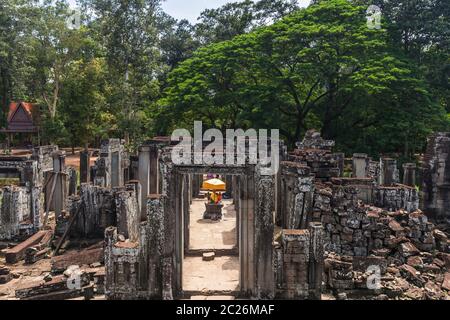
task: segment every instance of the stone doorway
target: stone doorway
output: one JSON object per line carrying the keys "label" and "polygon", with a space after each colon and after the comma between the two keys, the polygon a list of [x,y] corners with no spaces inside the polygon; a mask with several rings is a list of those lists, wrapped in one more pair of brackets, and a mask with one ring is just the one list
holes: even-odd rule
{"label": "stone doorway", "polygon": [[[190,207],[188,220],[185,224],[185,248],[183,266],[183,293],[193,299],[202,299],[209,296],[234,298],[239,292],[239,254],[238,217],[234,200],[231,193],[226,192],[223,200],[222,219],[217,221],[204,219],[205,205],[207,201],[207,192],[197,189],[207,177],[203,175],[192,175],[190,184],[192,197],[190,203]],[[226,177],[219,177],[225,181]],[[230,185],[228,191],[232,190]]]}
{"label": "stone doorway", "polygon": [[222,176],[232,176],[233,192],[233,197],[236,207],[237,223],[236,230],[239,257],[238,261],[239,265],[239,295],[245,297],[270,298],[274,294],[273,254],[272,246],[274,225],[273,208],[273,177],[259,175],[259,170],[253,165],[235,166],[237,165],[226,166],[190,165],[186,166],[174,165],[171,161],[166,162],[163,157],[161,162],[162,190],[168,199],[175,199],[175,201],[168,201],[164,209],[167,218],[171,216],[173,220],[166,225],[173,224],[174,228],[167,228],[165,232],[166,239],[174,238],[173,248],[174,252],[172,288],[175,296],[183,296],[183,267],[186,249],[189,249],[190,217],[190,204],[192,200],[192,176],[197,175],[204,175],[213,172]]}
{"label": "stone doorway", "polygon": [[105,263],[107,271],[105,293],[109,299],[162,299],[167,300],[187,297],[183,291],[183,268],[186,249],[189,250],[190,236],[190,207],[193,200],[194,185],[198,186],[193,177],[197,175],[205,175],[212,172],[230,178],[236,214],[236,241],[238,248],[237,266],[239,278],[236,282],[238,290],[237,295],[244,298],[267,299],[274,298],[275,292],[273,248],[274,232],[274,177],[260,174],[259,166],[253,165],[224,165],[220,166],[196,165],[178,165],[173,163],[171,157],[171,148],[165,148],[159,153],[158,188],[159,193],[148,194],[142,204],[145,209],[146,217],[139,217],[139,234],[137,239],[128,242],[120,240],[116,228],[108,228],[105,232]]}

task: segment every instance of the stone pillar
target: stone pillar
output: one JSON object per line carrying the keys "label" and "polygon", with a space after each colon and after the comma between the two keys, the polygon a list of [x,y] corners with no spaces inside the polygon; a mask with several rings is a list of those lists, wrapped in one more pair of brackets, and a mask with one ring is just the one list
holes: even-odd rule
{"label": "stone pillar", "polygon": [[283,214],[281,220],[283,229],[305,229],[311,217],[313,201],[314,185],[314,177],[310,172],[310,168],[294,162],[282,162],[281,167],[282,180],[281,183],[281,199],[282,203],[281,208]]}
{"label": "stone pillar", "polygon": [[129,180],[138,180],[139,178],[139,173],[138,169],[139,163],[139,157],[137,156],[130,155],[129,177]]}
{"label": "stone pillar", "polygon": [[226,190],[226,195],[230,198],[232,198],[232,175],[227,175],[225,176]]}
{"label": "stone pillar", "polygon": [[88,183],[91,181],[90,174],[90,162],[91,152],[88,150],[84,150],[80,152],[80,183]]}
{"label": "stone pillar", "polygon": [[163,252],[165,236],[164,235],[165,230],[164,225],[164,198],[159,195],[153,195],[148,198],[145,206],[148,213],[147,231],[148,243],[147,250],[148,248],[148,289],[150,298],[162,298],[163,294]]}
{"label": "stone pillar", "polygon": [[282,174],[280,169],[276,174],[275,179],[275,222],[277,226],[281,227],[283,224],[283,199],[281,185],[282,187]]}
{"label": "stone pillar", "polygon": [[380,171],[379,184],[382,186],[391,186],[399,182],[399,172],[397,166],[397,160],[390,158],[383,158],[381,159],[380,160]]}
{"label": "stone pillar", "polygon": [[190,238],[190,197],[192,193],[190,189],[190,185],[189,181],[190,181],[189,175],[185,174],[182,179],[183,183],[182,188],[183,186],[181,197],[182,195],[182,210],[183,214],[184,232],[184,238],[183,243],[184,241],[184,247],[185,251],[189,250]]}
{"label": "stone pillar", "polygon": [[344,175],[345,158],[345,154],[343,153],[335,153],[334,156],[337,162],[338,166],[340,172],[339,177],[343,177]]}
{"label": "stone pillar", "polygon": [[171,149],[164,151],[161,155],[160,163],[161,177],[161,186],[163,198],[164,210],[164,234],[163,257],[167,259],[164,266],[165,270],[171,270],[170,275],[168,271],[167,276],[163,277],[163,281],[167,296],[169,288],[171,287],[173,296],[178,296],[182,290],[182,269],[184,248],[182,244],[183,242],[183,224],[181,212],[181,195],[182,176],[175,170],[174,165],[171,161]]}
{"label": "stone pillar", "polygon": [[232,181],[233,185],[232,189],[233,193],[232,198],[233,196],[233,204],[234,202],[236,212],[240,211],[239,210],[239,204],[238,206],[239,198],[239,190],[238,179],[239,177],[235,175],[235,176],[232,177]]}
{"label": "stone pillar", "polygon": [[193,175],[192,192],[192,196],[195,198],[199,197],[200,193],[201,186],[203,182],[202,181],[202,175],[196,174]]}
{"label": "stone pillar", "polygon": [[189,192],[188,196],[189,200],[189,206],[191,206],[193,201],[193,194],[192,196],[193,192],[192,190],[193,186],[193,176],[194,175],[190,174],[188,176],[188,184]]}
{"label": "stone pillar", "polygon": [[310,239],[310,245],[309,268],[309,282],[310,298],[316,300],[321,300],[322,288],[322,277],[324,269],[324,229],[322,223],[310,223],[309,227]]}
{"label": "stone pillar", "polygon": [[30,160],[25,162],[25,166],[23,170],[23,175],[25,184],[30,187],[35,186],[40,187],[42,186],[41,179],[39,179],[38,169],[37,165],[37,161]]}
{"label": "stone pillar", "polygon": [[60,216],[62,212],[63,210],[64,212],[65,201],[67,193],[66,185],[67,178],[66,174],[65,174],[61,172],[55,172],[57,181],[53,197],[54,208],[55,216]]}
{"label": "stone pillar", "polygon": [[[67,176],[65,172],[65,156],[63,152],[59,151],[53,153],[53,173],[55,176],[56,182],[52,201],[53,203],[55,215],[56,217],[60,216],[65,206],[65,201],[67,194]],[[52,183],[50,183],[50,193],[51,191]]]}
{"label": "stone pillar", "polygon": [[114,255],[113,253],[114,247],[117,241],[117,228],[113,227],[110,227],[105,230],[105,294],[108,299],[114,298],[114,294],[115,284],[116,279],[115,274]]}
{"label": "stone pillar", "polygon": [[174,300],[174,298],[172,286],[173,280],[172,281],[173,273],[173,258],[171,257],[165,257],[163,260],[163,271],[162,276],[163,282],[162,295],[162,299],[165,300]]}
{"label": "stone pillar", "polygon": [[31,187],[31,192],[30,196],[31,202],[31,211],[32,221],[34,229],[34,231],[39,231],[42,226],[42,219],[41,215],[43,211],[42,191],[42,187]]}
{"label": "stone pillar", "polygon": [[140,213],[138,210],[136,195],[134,190],[123,190],[115,192],[114,197],[115,204],[116,208],[117,226],[119,234],[121,234],[132,242],[137,242],[139,238]]}
{"label": "stone pillar", "polygon": [[120,147],[118,148],[120,149],[110,153],[110,180],[111,186],[112,188],[116,187],[120,187],[124,185],[124,172],[122,164],[122,157]]}
{"label": "stone pillar", "polygon": [[273,268],[273,249],[274,219],[273,215],[274,207],[274,176],[259,176],[257,172],[256,181],[256,202],[254,227],[255,231],[255,247],[254,260],[256,272],[256,297],[259,299],[274,299],[275,282]]}
{"label": "stone pillar", "polygon": [[416,164],[412,163],[405,163],[407,164],[403,164],[403,184],[408,186],[415,187],[416,183]]}
{"label": "stone pillar", "polygon": [[365,178],[368,176],[369,164],[370,159],[369,159],[367,154],[354,154],[353,157],[353,172],[352,177],[355,178]]}
{"label": "stone pillar", "polygon": [[[126,188],[134,190],[136,198],[138,211],[140,213],[142,212],[142,205],[146,206],[146,203],[145,202],[143,205],[142,200],[141,183],[137,180],[132,180],[127,183]],[[146,221],[147,219],[147,214],[144,218],[144,220],[142,220],[142,216],[140,215],[140,221]],[[143,210],[147,210],[146,208]]]}
{"label": "stone pillar", "polygon": [[309,289],[309,281],[308,272],[309,266],[311,238],[309,230],[282,230],[282,266],[281,270],[282,286],[281,298],[294,300],[299,299],[308,299],[310,294]]}
{"label": "stone pillar", "polygon": [[427,149],[422,171],[422,188],[421,193],[423,209],[427,215],[440,220],[448,220],[450,217],[450,132],[442,132],[431,135],[428,139]]}
{"label": "stone pillar", "polygon": [[61,172],[65,170],[65,153],[61,151],[57,151],[52,154],[53,162],[53,171],[57,172]]}
{"label": "stone pillar", "polygon": [[24,170],[23,169],[24,181],[29,191],[30,195],[30,219],[33,225],[33,228],[36,233],[41,227],[41,214],[43,210],[43,203],[42,199],[43,195],[42,188],[43,190],[42,180],[40,177],[38,167],[38,162],[35,160],[26,161],[26,163]]}
{"label": "stone pillar", "polygon": [[241,293],[248,294],[256,297],[259,293],[255,291],[255,246],[256,242],[255,235],[255,179],[253,175],[246,175],[244,176],[238,176],[239,182],[239,236],[240,274]]}
{"label": "stone pillar", "polygon": [[[139,179],[141,186],[141,203],[143,204],[147,202],[147,198],[150,193],[150,146],[143,146],[139,148],[139,164],[138,173]],[[141,216],[142,220],[145,220],[147,214],[146,207],[142,205],[141,210]],[[157,194],[158,192],[154,193]]]}
{"label": "stone pillar", "polygon": [[157,145],[151,145],[150,148],[150,153],[149,157],[150,161],[149,166],[150,166],[149,171],[149,194],[158,194],[159,192],[159,150]]}
{"label": "stone pillar", "polygon": [[70,167],[69,169],[68,167],[68,174],[69,182],[68,195],[71,196],[76,194],[77,193],[77,189],[78,177],[77,172],[74,168]]}
{"label": "stone pillar", "polygon": [[23,212],[21,211],[27,208],[22,208],[20,199],[22,198],[22,192],[20,188],[13,186],[7,186],[2,189],[0,195],[1,202],[0,205],[0,240],[9,240],[18,235],[19,235],[19,227],[20,219],[19,212]]}

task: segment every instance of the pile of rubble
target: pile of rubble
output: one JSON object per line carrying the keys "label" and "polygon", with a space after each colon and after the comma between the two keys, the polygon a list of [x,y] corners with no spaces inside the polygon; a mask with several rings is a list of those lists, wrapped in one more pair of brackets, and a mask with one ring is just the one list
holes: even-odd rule
{"label": "pile of rubble", "polygon": [[[366,297],[375,296],[380,299],[448,299],[450,292],[450,242],[447,234],[437,229],[420,210],[410,213],[404,210],[392,212],[359,203],[355,208],[342,211],[336,210],[330,214],[322,216],[325,227],[325,247],[328,253],[325,262],[326,287],[340,293],[352,294],[354,299],[358,295]],[[374,273],[379,272],[379,284],[375,289],[369,285],[374,281]]]}
{"label": "pile of rubble", "polygon": [[325,262],[325,281],[327,290],[332,290],[339,297],[348,297],[354,299],[381,299],[422,300],[426,299],[435,300],[445,300],[450,298],[450,272],[447,271],[450,265],[450,255],[446,253],[432,253],[416,251],[405,255],[406,263],[402,264],[389,263],[385,256],[379,256],[373,255],[365,258],[345,256],[328,253]]}
{"label": "pile of rubble", "polygon": [[353,299],[363,298],[386,299],[448,299],[450,291],[450,242],[448,234],[435,226],[421,210],[410,211],[403,209],[393,211],[366,204],[361,200],[361,190],[356,186],[342,186],[330,184],[316,184],[316,188],[313,211],[315,220],[322,223],[324,227],[324,247],[326,251],[325,266],[325,278],[326,288],[333,291],[341,300],[349,296]]}
{"label": "pile of rubble", "polygon": [[[3,243],[5,248],[1,250],[0,275],[0,296],[6,296],[1,299],[50,300],[67,299],[81,297],[91,299],[94,294],[104,294],[104,280],[105,274],[103,241],[94,240],[86,241],[66,240],[60,248],[59,255],[53,249],[58,246],[60,239],[55,239],[53,229],[39,231],[24,241],[17,243]],[[72,270],[77,270],[75,274],[71,277]],[[71,278],[75,283],[69,283]]]}
{"label": "pile of rubble", "polygon": [[[325,249],[339,254],[351,256],[366,256],[379,250],[391,252],[400,246],[404,251],[412,247],[429,252],[436,249],[446,253],[449,249],[449,241],[444,233],[437,231],[435,227],[420,210],[410,213],[406,210],[389,211],[381,208],[363,204],[358,198],[358,188],[348,187],[345,190],[341,188],[333,191],[329,188],[316,191],[314,205],[314,220],[323,223],[325,230]],[[396,255],[395,259],[401,260],[401,256]]]}
{"label": "pile of rubble", "polygon": [[11,271],[10,273],[10,269],[5,266],[1,266],[0,264],[0,285],[3,284],[5,284],[12,280],[13,277]]}
{"label": "pile of rubble", "polygon": [[105,274],[103,269],[96,265],[92,266],[79,267],[78,265],[71,265],[61,274],[54,275],[50,273],[46,274],[38,280],[28,281],[24,284],[16,287],[14,295],[16,299],[25,300],[55,300],[70,299],[82,297],[86,300],[93,299],[95,294],[101,294],[105,291],[103,287]]}
{"label": "pile of rubble", "polygon": [[317,179],[326,181],[333,177],[338,177],[343,174],[344,166],[344,154],[340,153],[332,153],[330,149],[335,145],[334,141],[322,139],[319,133],[312,130],[307,132],[304,141],[297,143],[297,148],[290,153],[288,157],[289,161],[295,162],[309,167]]}

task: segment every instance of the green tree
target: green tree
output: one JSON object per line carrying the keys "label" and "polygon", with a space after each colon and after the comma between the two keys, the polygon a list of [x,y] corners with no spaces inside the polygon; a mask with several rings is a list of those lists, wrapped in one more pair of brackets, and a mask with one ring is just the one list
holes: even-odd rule
{"label": "green tree", "polygon": [[163,62],[168,68],[168,70],[172,70],[181,62],[192,56],[194,51],[199,48],[200,44],[194,37],[194,26],[190,24],[188,20],[182,20],[178,21],[165,13],[162,12],[158,18],[158,29],[160,37],[160,47],[162,51],[162,58]]}
{"label": "green tree", "polygon": [[100,39],[104,46],[108,67],[111,91],[108,97],[108,103],[118,121],[118,134],[128,140],[138,139],[143,134],[143,110],[156,100],[159,94],[159,76],[163,71],[160,55],[157,22],[157,16],[160,9],[160,0],[93,0],[85,2],[96,14],[99,27]]}
{"label": "green tree", "polygon": [[63,81],[67,73],[70,63],[80,56],[82,44],[84,43],[83,35],[78,29],[70,30],[67,25],[67,20],[71,14],[67,1],[63,0],[51,1],[53,0],[47,0],[42,2],[36,9],[37,18],[32,21],[30,27],[33,35],[30,39],[28,45],[32,46],[34,52],[34,56],[31,64],[33,72],[30,76],[30,82],[27,89],[46,106],[50,119],[54,119],[57,114]]}
{"label": "green tree", "polygon": [[269,24],[283,17],[299,8],[295,1],[277,0],[261,0],[256,2],[248,0],[240,2],[234,2],[228,3],[221,7],[216,9],[207,9],[203,11],[198,19],[200,21],[196,25],[196,36],[203,45],[221,41],[230,40],[236,36],[247,33],[258,27]]}
{"label": "green tree", "polygon": [[27,83],[31,69],[30,63],[33,51],[29,44],[30,36],[30,21],[34,21],[33,13],[35,10],[32,6],[32,0],[5,0],[0,2],[0,102],[3,108],[3,110],[6,114],[6,108],[12,99],[29,99],[30,97],[27,87]]}
{"label": "green tree", "polygon": [[372,1],[363,1],[368,4],[371,3],[378,5],[382,10],[383,18],[389,32],[389,38],[392,46],[410,59],[419,67],[419,71],[423,74],[426,79],[432,93],[437,99],[438,103],[445,107],[449,113],[450,111],[450,2],[445,0],[376,0]]}
{"label": "green tree", "polygon": [[71,64],[68,74],[63,84],[64,88],[62,95],[63,104],[61,110],[61,114],[64,120],[65,126],[70,138],[70,142],[72,147],[87,145],[97,137],[103,137],[114,127],[114,123],[109,122],[103,123],[103,118],[108,115],[105,95],[107,82],[106,81],[106,64],[102,59],[96,58],[89,61],[77,61]]}
{"label": "green tree", "polygon": [[[394,109],[397,122],[407,115],[409,120],[404,122],[409,126],[419,125],[421,132],[429,131],[434,120],[442,118],[442,108],[430,108],[429,93],[426,86],[407,60],[398,57],[390,48],[387,31],[367,28],[366,6],[358,6],[344,0],[319,1],[319,2],[284,18],[270,26],[258,29],[248,34],[236,37],[232,40],[214,44],[199,50],[170,74],[166,97],[160,101],[160,112],[168,129],[180,125],[186,125],[197,119],[202,120],[209,126],[223,128],[242,126],[279,128],[282,134],[292,143],[300,139],[305,130],[312,127],[322,130],[325,137],[342,141],[348,131],[361,134],[376,127]],[[426,114],[430,120],[421,122],[413,116]],[[408,137],[414,136],[416,132],[409,130]],[[404,149],[412,150],[410,143]]]}

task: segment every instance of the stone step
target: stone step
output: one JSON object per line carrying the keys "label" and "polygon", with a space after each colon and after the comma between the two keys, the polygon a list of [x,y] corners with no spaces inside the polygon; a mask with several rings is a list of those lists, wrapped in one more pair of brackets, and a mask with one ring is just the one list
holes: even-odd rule
{"label": "stone step", "polygon": [[[200,300],[233,300],[237,298],[235,297],[238,297],[240,293],[239,291],[219,290],[208,290],[198,291],[184,290],[182,295],[183,299]],[[226,298],[224,297],[232,298],[234,299],[219,299],[222,298]]]}
{"label": "stone step", "polygon": [[198,296],[192,296],[191,295],[190,300],[198,300],[196,301],[203,300],[218,300],[222,301],[223,300],[236,300],[236,297],[234,296],[225,295],[223,296],[219,295],[217,296],[213,296],[202,295]]}
{"label": "stone step", "polygon": [[231,256],[239,256],[238,248],[232,248],[230,249],[190,249],[185,253],[185,257],[201,257],[206,253],[214,253],[216,257]]}

